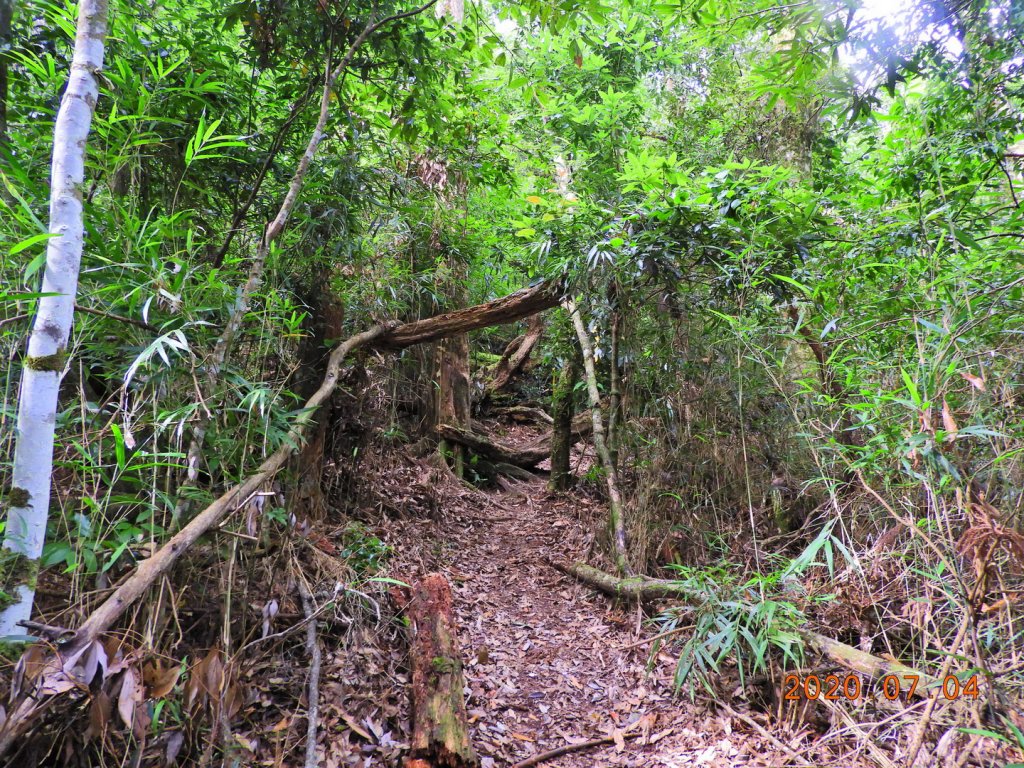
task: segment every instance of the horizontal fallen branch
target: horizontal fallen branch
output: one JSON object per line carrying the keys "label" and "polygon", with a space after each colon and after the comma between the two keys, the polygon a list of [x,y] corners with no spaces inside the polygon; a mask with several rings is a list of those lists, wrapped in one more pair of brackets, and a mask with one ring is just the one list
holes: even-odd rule
{"label": "horizontal fallen branch", "polygon": [[[511,446],[481,433],[448,424],[440,424],[436,429],[439,436],[446,440],[465,446],[483,458],[496,462],[512,465],[525,469],[531,469],[551,456],[551,435],[549,431],[534,442],[522,447]],[[573,442],[577,441],[589,435],[592,430],[592,420],[589,412],[580,415],[573,421],[572,430]]]}
{"label": "horizontal fallen branch", "polygon": [[[536,755],[513,765],[512,768],[529,768],[565,755],[615,743],[615,736],[609,736],[573,744],[568,744]],[[636,738],[642,734],[636,733],[620,734],[623,740]]]}
{"label": "horizontal fallen branch", "polygon": [[434,341],[495,325],[512,323],[558,305],[560,300],[561,285],[554,281],[546,281],[484,304],[439,315],[423,320],[404,324],[390,329],[374,342],[374,347],[385,349],[400,349],[421,343]]}
{"label": "horizontal fallen branch", "polygon": [[[916,681],[916,686],[906,685],[905,690],[913,690],[915,696],[926,698],[941,684],[938,679],[903,664],[867,653],[807,629],[797,629],[799,635],[807,645],[840,666],[873,678],[879,678],[892,675]],[[583,563],[573,563],[567,564],[551,562],[552,567],[608,595],[635,601],[662,599],[676,599],[691,603],[702,598],[680,582],[659,579],[643,576],[620,578]]]}
{"label": "horizontal fallen branch", "polygon": [[439,424],[436,429],[439,436],[445,440],[465,446],[481,457],[496,462],[508,464],[525,469],[532,468],[550,455],[550,449],[520,448],[505,444],[479,433],[449,424]]}

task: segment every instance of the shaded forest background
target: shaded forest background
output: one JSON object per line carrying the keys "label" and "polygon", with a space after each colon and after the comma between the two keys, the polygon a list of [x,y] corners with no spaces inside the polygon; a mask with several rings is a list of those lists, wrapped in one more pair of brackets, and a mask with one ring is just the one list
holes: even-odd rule
{"label": "shaded forest background", "polygon": [[[297,422],[315,420],[287,466],[180,560],[118,623],[123,663],[110,685],[138,676],[138,696],[93,686],[128,709],[70,709],[43,729],[42,759],[86,760],[119,742],[156,765],[172,740],[187,759],[210,762],[241,748],[223,738],[252,714],[245,679],[270,649],[258,639],[302,619],[294,572],[348,584],[348,623],[371,622],[395,585],[386,520],[431,517],[452,493],[507,488],[510,468],[438,426],[481,430],[479,422],[526,407],[552,416],[557,459],[543,465],[552,495],[621,496],[621,521],[591,520],[591,561],[607,571],[656,575],[702,597],[699,606],[661,606],[646,617],[666,636],[682,696],[722,698],[754,678],[777,688],[784,670],[813,666],[800,632],[811,626],[838,641],[938,677],[980,678],[980,694],[954,722],[955,758],[991,766],[1023,759],[1022,685],[1024,343],[1022,82],[1024,11],[1018,3],[922,0],[887,9],[850,2],[603,3],[599,0],[411,6],[343,1],[110,2],[106,58],[87,151],[84,250],[73,334],[61,363],[50,522],[36,587],[37,619],[52,628],[75,628],[175,532],[294,437]],[[68,76],[77,15],[74,4],[0,1],[0,355],[0,485],[10,490],[21,370],[45,260],[53,123]],[[419,321],[539,286],[555,297],[544,314],[398,350],[356,349],[341,370],[339,391],[313,416],[302,405],[319,387],[336,344],[374,326]],[[581,344],[588,345],[607,454],[567,465],[571,419],[592,406]],[[942,732],[875,731],[894,761],[939,753]],[[286,222],[270,233],[312,137],[318,141]],[[524,367],[498,388],[494,378],[529,338]],[[12,652],[5,671],[17,690],[27,658]],[[363,35],[378,20],[410,12]]]}

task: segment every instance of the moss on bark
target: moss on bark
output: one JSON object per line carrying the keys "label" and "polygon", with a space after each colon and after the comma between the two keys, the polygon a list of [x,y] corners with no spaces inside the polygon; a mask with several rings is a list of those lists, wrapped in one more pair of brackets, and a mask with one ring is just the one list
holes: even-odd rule
{"label": "moss on bark", "polygon": [[0,610],[5,609],[15,602],[14,591],[21,586],[25,586],[35,591],[39,568],[39,560],[31,559],[20,553],[0,548]]}
{"label": "moss on bark", "polygon": [[25,364],[29,369],[37,371],[44,371],[59,372],[63,370],[66,358],[65,350],[62,348],[52,355],[38,356],[29,356],[25,358]]}
{"label": "moss on bark", "polygon": [[30,500],[30,495],[27,490],[19,487],[11,487],[5,495],[4,501],[9,508],[22,508],[27,506]]}

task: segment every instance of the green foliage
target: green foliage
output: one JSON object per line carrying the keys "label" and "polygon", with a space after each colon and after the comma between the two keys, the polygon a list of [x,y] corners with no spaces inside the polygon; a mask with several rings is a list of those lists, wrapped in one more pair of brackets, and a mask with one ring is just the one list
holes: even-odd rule
{"label": "green foliage", "polygon": [[370,576],[380,572],[393,552],[393,548],[374,535],[363,524],[352,521],[342,530],[339,556],[361,577]]}
{"label": "green foliage", "polygon": [[[800,581],[837,579],[838,563],[859,574],[858,552],[893,521],[884,499],[946,558],[937,564],[909,545],[897,558],[920,589],[958,607],[954,578],[971,578],[957,541],[976,521],[968,490],[982,487],[1007,530],[1019,528],[1024,430],[1021,265],[1021,10],[1008,3],[952,8],[936,19],[936,3],[916,2],[900,21],[870,18],[849,2],[773,3],[756,0],[678,4],[581,0],[468,6],[466,24],[423,14],[381,29],[359,49],[331,95],[327,128],[285,232],[272,251],[225,367],[214,369],[212,353],[235,306],[265,223],[276,214],[316,123],[325,60],[336,62],[372,17],[410,9],[401,3],[263,2],[140,4],[113,0],[108,55],[87,161],[85,256],[68,359],[37,361],[20,355],[45,259],[51,128],[70,63],[74,5],[31,0],[20,4],[9,51],[8,132],[0,140],[0,340],[5,361],[0,427],[7,476],[19,365],[64,372],[58,421],[59,514],[53,519],[43,564],[105,582],[165,542],[181,496],[201,504],[249,473],[288,438],[327,346],[377,322],[417,319],[505,294],[544,277],[563,277],[587,312],[605,394],[616,364],[626,382],[618,439],[636,563],[648,566],[661,533],[685,539],[696,562],[675,570],[701,600],[676,678],[708,685],[729,658],[744,678],[773,660],[799,661],[794,629],[819,614]],[[389,371],[373,360],[373,386],[346,378],[353,397],[367,390],[395,407],[377,432],[392,442],[413,440],[433,390],[433,359],[412,349]],[[391,549],[363,525],[351,524],[342,533],[343,556],[360,575],[380,573]],[[792,539],[776,542],[765,503],[777,476],[809,503]],[[575,343],[554,332],[539,357],[545,381]],[[195,488],[184,482],[189,443],[209,415]],[[736,532],[780,547],[744,563],[733,547]],[[474,345],[498,354],[513,332],[500,328],[473,334]],[[1012,643],[1012,632],[988,625],[978,636],[991,654]],[[341,442],[337,464],[364,460],[364,445]],[[268,505],[266,518],[285,530],[286,508]],[[886,626],[906,621],[899,607],[881,606]],[[617,360],[610,360],[614,322],[622,321]],[[683,626],[682,613],[663,616],[665,629]]]}
{"label": "green foliage", "polygon": [[[786,664],[798,665],[802,660],[802,645],[796,630],[806,622],[806,616],[788,600],[767,598],[768,591],[779,585],[778,577],[757,577],[742,582],[737,576],[739,569],[733,564],[726,563],[712,568],[698,569],[674,564],[675,580],[683,586],[696,608],[670,611],[656,620],[661,630],[667,632],[680,628],[685,615],[692,624],[687,629],[687,638],[680,648],[675,680],[678,688],[689,682],[698,682],[714,696],[713,679],[720,673],[727,658],[735,663],[741,683],[750,675],[766,670],[773,650],[780,653]],[[691,697],[697,686],[690,685]]]}

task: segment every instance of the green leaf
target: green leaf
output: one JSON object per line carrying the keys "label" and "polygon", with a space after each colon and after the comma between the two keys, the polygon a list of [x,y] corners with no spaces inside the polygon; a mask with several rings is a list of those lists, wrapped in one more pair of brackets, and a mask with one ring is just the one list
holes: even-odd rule
{"label": "green leaf", "polygon": [[18,243],[11,248],[9,252],[11,257],[27,249],[40,242],[48,241],[50,239],[61,235],[58,233],[45,233],[32,236]]}
{"label": "green leaf", "polygon": [[814,295],[811,288],[790,277],[783,275],[771,273],[771,277],[793,286],[808,296]]}
{"label": "green leaf", "polygon": [[920,409],[922,406],[922,398],[915,383],[908,373],[901,366],[900,370],[901,376],[905,386],[915,406]]}

